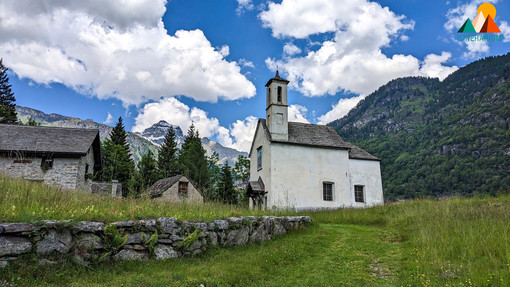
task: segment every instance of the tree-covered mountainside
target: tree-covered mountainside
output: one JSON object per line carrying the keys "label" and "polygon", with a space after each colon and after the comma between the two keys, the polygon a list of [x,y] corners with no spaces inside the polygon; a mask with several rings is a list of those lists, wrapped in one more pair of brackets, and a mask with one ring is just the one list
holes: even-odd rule
{"label": "tree-covered mountainside", "polygon": [[510,53],[503,56],[486,58],[470,64],[460,69],[441,82],[436,79],[412,77],[393,80],[362,100],[348,115],[329,124],[345,139],[354,143],[381,159],[384,192],[387,199],[408,198],[423,196],[441,196],[455,194],[493,194],[510,191]]}

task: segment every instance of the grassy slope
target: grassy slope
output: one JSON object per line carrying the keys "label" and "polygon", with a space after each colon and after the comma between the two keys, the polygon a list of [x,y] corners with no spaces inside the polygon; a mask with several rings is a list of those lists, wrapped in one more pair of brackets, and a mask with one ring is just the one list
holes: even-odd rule
{"label": "grassy slope", "polygon": [[[271,241],[236,248],[212,250],[199,257],[165,261],[106,263],[94,268],[88,268],[72,265],[40,266],[29,258],[19,265],[12,266],[0,272],[0,287],[3,279],[21,286],[68,286],[197,286],[201,283],[210,286],[407,286],[509,286],[510,279],[510,196],[506,195],[496,198],[454,198],[446,200],[419,200],[359,210],[349,209],[309,213],[315,221],[313,226],[281,237]],[[191,218],[213,218],[206,207],[203,215],[200,208],[187,215]],[[243,214],[248,211],[216,206],[228,217],[231,213]],[[147,212],[155,215],[159,210],[152,211],[147,207]],[[221,212],[216,212],[217,217],[222,217]],[[110,207],[98,205],[99,209]]]}

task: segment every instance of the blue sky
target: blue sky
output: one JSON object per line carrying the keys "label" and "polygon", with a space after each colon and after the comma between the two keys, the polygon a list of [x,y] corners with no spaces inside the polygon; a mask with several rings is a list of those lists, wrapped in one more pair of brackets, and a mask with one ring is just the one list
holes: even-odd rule
{"label": "blue sky", "polygon": [[249,148],[256,120],[265,117],[265,84],[278,67],[280,75],[291,81],[289,89],[290,120],[324,124],[345,115],[357,102],[391,79],[407,76],[427,76],[443,78],[460,67],[482,57],[507,53],[510,49],[510,0],[492,1],[497,10],[495,21],[505,36],[505,41],[461,43],[453,39],[466,18],[475,19],[477,7],[485,1],[439,1],[295,0],[271,1],[243,0],[177,0],[101,1],[3,0],[0,4],[0,55],[11,71],[10,81],[18,104],[50,113],[55,113],[112,124],[122,115],[128,130],[139,131],[162,119],[187,129],[193,121],[202,135],[217,140],[223,145],[243,150]]}

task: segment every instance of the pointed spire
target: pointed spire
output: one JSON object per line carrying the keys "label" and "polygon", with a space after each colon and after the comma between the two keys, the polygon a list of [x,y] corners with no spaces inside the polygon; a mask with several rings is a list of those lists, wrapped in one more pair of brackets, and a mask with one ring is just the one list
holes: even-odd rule
{"label": "pointed spire", "polygon": [[275,78],[280,78],[279,73],[277,68]]}

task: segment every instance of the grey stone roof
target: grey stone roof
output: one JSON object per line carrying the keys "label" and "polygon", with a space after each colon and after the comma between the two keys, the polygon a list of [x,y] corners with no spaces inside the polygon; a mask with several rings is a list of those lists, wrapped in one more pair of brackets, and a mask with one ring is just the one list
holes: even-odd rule
{"label": "grey stone roof", "polygon": [[350,143],[343,140],[336,132],[333,128],[323,125],[317,125],[294,122],[288,122],[288,130],[289,136],[288,141],[283,141],[273,140],[267,127],[265,119],[259,119],[259,121],[262,125],[267,138],[272,142],[318,147],[328,148],[343,149],[349,150],[349,159],[375,160],[379,161],[378,158]]}
{"label": "grey stone roof", "polygon": [[276,73],[275,77],[274,77],[269,80],[268,81],[265,86],[268,87],[271,83],[273,81],[278,81],[285,82],[287,85],[289,82],[289,81],[285,79],[280,77],[277,69]]}
{"label": "grey stone roof", "polygon": [[149,196],[152,198],[160,197],[166,191],[181,179],[185,175],[177,175],[172,177],[166,178],[159,180],[152,185],[149,189]]}
{"label": "grey stone roof", "polygon": [[100,154],[99,130],[95,129],[64,128],[40,126],[8,125],[0,124],[0,152],[20,152],[40,154],[67,155],[85,155],[92,145],[95,153],[98,157]]}

